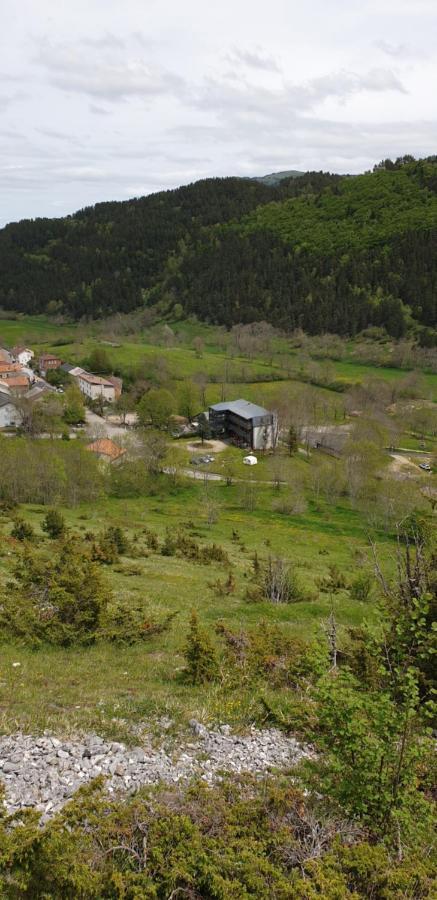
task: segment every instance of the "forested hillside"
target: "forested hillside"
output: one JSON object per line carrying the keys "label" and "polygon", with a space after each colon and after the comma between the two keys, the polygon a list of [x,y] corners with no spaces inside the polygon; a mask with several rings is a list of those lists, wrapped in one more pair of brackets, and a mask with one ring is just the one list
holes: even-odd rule
{"label": "forested hillside", "polygon": [[250,179],[230,178],[205,180],[177,189],[123,202],[102,203],[65,218],[26,220],[6,226],[0,233],[0,307],[30,313],[63,311],[76,319],[84,316],[99,317],[115,311],[128,312],[144,302],[144,292],[160,282],[167,271],[172,271],[171,261],[167,270],[166,261],[183,252],[188,241],[198,241],[202,228],[239,219],[260,205],[275,199],[294,196],[301,191],[312,190],[336,180],[337,176],[315,173],[299,180],[299,188],[294,178],[284,182],[277,188],[271,188]]}
{"label": "forested hillside", "polygon": [[318,192],[260,206],[237,223],[205,232],[200,244],[186,253],[170,286],[188,311],[226,324],[263,318],[286,328],[301,327],[312,334],[327,331],[353,334],[370,324],[383,325],[395,336],[400,337],[407,327],[409,306],[416,321],[433,328],[436,324],[437,230],[436,164],[423,162],[340,180]]}
{"label": "forested hillside", "polygon": [[287,329],[301,327],[312,334],[327,331],[352,334],[370,325],[384,325],[393,336],[402,337],[412,320],[423,327],[436,328],[437,232],[437,163],[434,158],[417,162],[404,158],[394,163],[387,161],[372,173],[354,177],[314,173],[285,179],[275,186],[247,178],[208,179],[185,187],[129,201],[98,204],[63,219],[25,221],[7,226],[0,233],[0,307],[28,312],[61,312],[77,319],[83,316],[98,317],[117,311],[127,312],[143,304],[158,305],[162,313],[171,313],[176,305],[204,320],[225,324],[265,320]]}

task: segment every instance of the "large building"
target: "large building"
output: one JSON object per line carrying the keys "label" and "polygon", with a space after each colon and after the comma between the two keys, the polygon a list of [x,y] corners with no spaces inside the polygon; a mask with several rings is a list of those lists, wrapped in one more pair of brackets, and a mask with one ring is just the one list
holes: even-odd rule
{"label": "large building", "polygon": [[84,395],[92,400],[96,400],[100,398],[104,401],[109,402],[113,402],[116,396],[114,386],[112,382],[99,376],[85,372],[77,376],[77,379],[79,388]]}
{"label": "large building", "polygon": [[228,436],[242,446],[247,446],[254,450],[272,449],[276,444],[278,432],[278,423],[276,414],[246,400],[240,399],[235,401],[227,401],[215,404],[209,407],[209,421],[212,432],[218,436]]}

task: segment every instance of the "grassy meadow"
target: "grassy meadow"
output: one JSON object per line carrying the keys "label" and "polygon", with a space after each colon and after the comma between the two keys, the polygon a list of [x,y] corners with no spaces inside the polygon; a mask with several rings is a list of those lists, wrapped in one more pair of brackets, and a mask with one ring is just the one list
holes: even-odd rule
{"label": "grassy meadow", "polygon": [[[190,612],[194,608],[219,648],[214,628],[219,621],[236,630],[255,626],[263,621],[280,624],[285,631],[305,638],[323,635],[323,626],[333,609],[341,630],[376,616],[376,603],[355,601],[347,589],[333,595],[319,590],[319,579],[327,576],[330,566],[338,566],[350,583],[359,571],[372,569],[369,538],[374,539],[383,568],[392,572],[396,544],[392,533],[370,531],[365,519],[345,498],[332,504],[310,498],[300,514],[280,513],[277,502],[288,488],[274,488],[271,457],[261,458],[254,474],[242,465],[242,451],[231,447],[217,457],[213,469],[220,474],[233,465],[233,484],[195,481],[179,476],[174,484],[165,475],[157,478],[154,494],[132,499],[116,499],[103,495],[99,501],[62,510],[72,534],[100,533],[109,525],[121,526],[129,539],[131,551],[116,564],[102,567],[110,591],[142,605],[157,618],[177,612],[169,631],[132,646],[102,643],[86,648],[32,650],[20,645],[2,644],[0,660],[0,730],[53,730],[66,733],[81,729],[129,739],[131,724],[166,715],[182,726],[194,717],[212,721],[226,721],[238,726],[263,721],[263,707],[253,687],[227,678],[203,687],[188,686],[182,679],[183,653]],[[143,361],[164,357],[173,385],[202,371],[208,375],[207,402],[241,397],[269,406],[282,390],[297,397],[303,385],[273,359],[229,358],[217,339],[217,330],[206,326],[172,323],[181,343],[172,347],[157,346],[154,333],[145,332],[104,342],[115,368],[128,371]],[[0,345],[22,343],[59,354],[66,361],[82,362],[103,340],[99,325],[57,325],[42,316],[0,320]],[[306,592],[306,599],[287,605],[247,601],[246,594],[252,583],[255,553],[262,562],[271,555],[290,559]],[[148,549],[143,529],[153,529],[162,545],[167,528],[173,533],[181,527],[203,545],[217,543],[228,553],[236,589],[228,596],[219,596],[213,585],[228,574],[229,566],[200,564],[178,556],[166,556]],[[405,370],[366,366],[347,359],[332,363],[337,378],[356,384],[370,375],[389,380],[405,378]],[[307,397],[324,411],[324,420],[344,421],[342,392],[306,384]],[[6,590],[19,544],[11,538],[11,516],[6,514],[0,517],[0,578]],[[290,458],[283,452],[280,476],[290,485],[304,483],[313,462],[301,452]],[[20,508],[20,515],[34,526],[38,542],[48,550],[50,542],[40,528],[47,508],[30,504]],[[186,441],[173,442],[171,451],[179,466],[188,466],[191,454]],[[200,335],[205,343],[200,357],[192,348],[193,338]],[[437,401],[437,375],[424,375]],[[405,434],[403,446],[418,450],[416,438]],[[249,503],[243,495],[251,478],[255,500]],[[208,522],[207,508],[215,507],[213,522]],[[297,354],[288,348],[290,358]]]}
{"label": "grassy meadow", "polygon": [[[183,650],[190,612],[193,607],[212,635],[218,620],[236,630],[253,626],[262,621],[279,624],[288,632],[305,638],[321,635],[321,624],[329,616],[333,602],[336,616],[341,626],[354,625],[375,614],[372,605],[352,600],[347,590],[332,596],[317,591],[317,578],[327,574],[329,565],[335,564],[349,576],[371,565],[368,536],[359,516],[344,505],[333,507],[311,505],[303,516],[282,516],[272,511],[272,501],[278,494],[271,486],[257,486],[257,507],[250,513],[241,508],[238,485],[211,484],[208,488],[218,505],[218,521],[208,526],[204,510],[204,485],[185,482],[171,493],[166,489],[156,496],[132,500],[102,499],[100,503],[62,510],[73,533],[92,531],[97,534],[109,525],[119,525],[126,533],[134,549],[116,565],[104,567],[104,577],[113,593],[144,604],[147,611],[161,618],[171,612],[178,612],[169,631],[136,645],[124,647],[103,643],[90,648],[29,650],[23,646],[3,645],[0,682],[0,724],[1,730],[54,728],[62,732],[91,729],[113,736],[129,737],[129,723],[167,715],[183,727],[192,716],[213,721],[229,721],[238,726],[262,719],[262,708],[251,688],[226,682],[202,687],[188,686],[180,677],[184,663]],[[228,553],[236,584],[234,594],[219,598],[210,584],[227,576],[228,567],[201,564],[147,550],[142,529],[153,529],[162,543],[167,528],[173,531],[182,526],[202,544],[219,543]],[[247,602],[244,595],[252,583],[254,552],[261,560],[278,554],[291,559],[310,598],[287,606]],[[3,517],[0,528],[3,551],[0,560],[1,579],[6,583],[11,571],[11,556],[17,545],[10,537],[10,521]],[[34,526],[40,541],[51,547],[40,526],[47,509],[27,505],[19,513]],[[379,552],[386,567],[390,568],[393,543],[382,534],[377,535]],[[237,531],[241,540],[232,539]]]}

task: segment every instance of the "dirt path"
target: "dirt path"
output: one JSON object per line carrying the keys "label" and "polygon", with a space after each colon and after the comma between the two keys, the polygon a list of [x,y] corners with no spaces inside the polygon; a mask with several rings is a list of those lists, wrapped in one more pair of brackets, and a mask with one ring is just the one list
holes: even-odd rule
{"label": "dirt path", "polygon": [[397,453],[391,453],[390,472],[406,478],[413,474],[419,475],[421,471],[416,463],[415,463],[409,458]]}

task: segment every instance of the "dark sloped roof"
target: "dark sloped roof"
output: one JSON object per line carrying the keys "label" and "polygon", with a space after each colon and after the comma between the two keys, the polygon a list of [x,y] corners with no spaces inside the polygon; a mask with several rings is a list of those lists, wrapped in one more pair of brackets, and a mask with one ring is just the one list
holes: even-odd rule
{"label": "dark sloped roof", "polygon": [[211,406],[210,409],[217,412],[223,412],[228,411],[236,414],[245,419],[250,419],[271,414],[268,410],[258,405],[244,399],[240,399],[235,401],[227,401],[218,403]]}
{"label": "dark sloped roof", "polygon": [[15,405],[13,399],[10,395],[0,391],[0,407],[2,407],[9,404]]}

